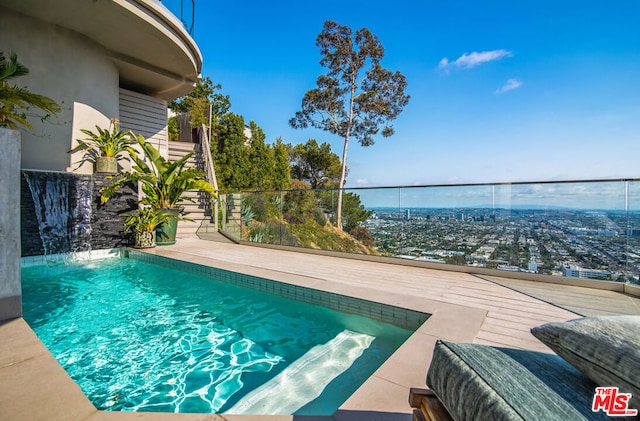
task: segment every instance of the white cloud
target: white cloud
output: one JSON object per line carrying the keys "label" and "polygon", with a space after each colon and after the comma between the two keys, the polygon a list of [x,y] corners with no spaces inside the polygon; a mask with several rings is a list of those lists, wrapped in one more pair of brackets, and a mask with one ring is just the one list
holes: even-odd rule
{"label": "white cloud", "polygon": [[356,185],[361,186],[365,186],[369,185],[369,183],[368,179],[362,178],[360,178],[356,180]]}
{"label": "white cloud", "polygon": [[509,57],[513,55],[513,52],[503,49],[479,52],[465,53],[456,60],[451,62],[447,57],[440,60],[439,65],[439,69],[447,70],[452,67],[461,68],[472,68],[484,63],[498,60],[504,57]]}
{"label": "white cloud", "polygon": [[505,84],[500,88],[495,91],[496,94],[500,94],[519,88],[524,83],[518,79],[514,78],[512,78],[507,80]]}

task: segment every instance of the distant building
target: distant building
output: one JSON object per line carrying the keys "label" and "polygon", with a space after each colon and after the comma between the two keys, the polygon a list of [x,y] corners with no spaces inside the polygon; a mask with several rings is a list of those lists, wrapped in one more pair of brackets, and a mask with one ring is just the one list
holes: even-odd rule
{"label": "distant building", "polygon": [[251,129],[249,126],[245,125],[243,131],[244,138],[244,142],[245,146],[251,146],[252,134]]}
{"label": "distant building", "polygon": [[640,229],[629,229],[628,232],[628,236],[631,237],[640,237]]}
{"label": "distant building", "polygon": [[520,271],[520,269],[518,266],[508,265],[499,265],[497,269],[502,270],[516,272]]}
{"label": "distant building", "polygon": [[568,277],[573,277],[585,279],[608,278],[610,274],[608,270],[599,270],[583,268],[572,263],[568,262],[563,262],[562,272],[563,276]]}
{"label": "distant building", "polygon": [[410,210],[408,209],[406,209],[405,212],[405,220],[410,220],[411,216]]}

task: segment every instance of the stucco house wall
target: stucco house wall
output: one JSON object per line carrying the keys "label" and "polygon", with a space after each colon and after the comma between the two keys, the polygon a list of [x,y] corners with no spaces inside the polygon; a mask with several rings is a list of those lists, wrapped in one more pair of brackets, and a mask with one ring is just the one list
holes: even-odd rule
{"label": "stucco house wall", "polygon": [[110,118],[119,116],[119,73],[114,64],[108,57],[103,47],[82,35],[67,29],[0,7],[0,48],[7,54],[16,52],[19,61],[29,68],[30,73],[12,82],[23,86],[27,86],[30,90],[50,97],[62,105],[63,111],[58,117],[42,122],[37,118],[30,118],[35,131],[22,130],[22,153],[21,168],[60,171],[92,172],[92,168],[88,163],[80,167],[75,163],[81,159],[81,154],[71,155],[66,152],[76,144],[75,139],[85,137],[79,130],[85,128],[94,129],[95,125],[107,128]]}
{"label": "stucco house wall", "polygon": [[[52,171],[92,173],[92,163],[81,164],[82,153],[70,155],[66,152],[77,144],[76,140],[85,136],[80,129],[95,130],[96,125],[107,129],[111,118],[120,118],[123,113],[122,89],[133,94],[142,104],[146,116],[153,121],[152,141],[158,141],[161,136],[166,144],[166,101],[191,92],[201,74],[202,58],[199,49],[180,21],[158,0],[103,0],[99,1],[73,0],[19,0],[0,0],[0,48],[5,54],[16,53],[20,62],[29,68],[30,74],[10,82],[52,98],[61,104],[63,111],[58,117],[42,122],[37,118],[31,118],[35,131],[22,130],[22,168]],[[127,128],[139,132],[150,132],[146,122],[132,128],[130,117]],[[125,160],[120,163],[125,171],[129,166]],[[123,108],[128,108],[131,102],[128,98]],[[157,120],[165,123],[158,129]]]}

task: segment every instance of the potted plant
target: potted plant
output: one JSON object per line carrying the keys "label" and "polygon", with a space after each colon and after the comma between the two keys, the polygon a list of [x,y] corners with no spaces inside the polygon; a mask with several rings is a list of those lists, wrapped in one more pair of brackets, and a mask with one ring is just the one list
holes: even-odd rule
{"label": "potted plant", "polygon": [[16,53],[11,54],[8,61],[2,51],[0,51],[0,127],[6,127],[10,129],[18,129],[20,125],[32,130],[32,125],[27,121],[28,113],[26,112],[33,108],[38,108],[47,113],[43,116],[39,116],[42,121],[51,116],[57,115],[61,110],[59,104],[52,99],[43,95],[33,93],[25,87],[10,86],[7,80],[17,77],[26,75],[30,72],[25,66],[18,62]]}
{"label": "potted plant", "polygon": [[135,153],[131,147],[134,141],[129,133],[121,131],[117,119],[111,117],[109,128],[103,129],[96,125],[96,132],[85,129],[80,130],[89,137],[77,140],[79,144],[67,153],[73,153],[84,151],[83,161],[93,162],[95,165],[95,171],[99,173],[117,173],[117,164],[122,152]]}
{"label": "potted plant", "polygon": [[151,248],[156,246],[156,229],[161,223],[166,223],[168,219],[168,215],[151,207],[143,207],[131,214],[125,214],[126,218],[124,222],[125,233],[126,232],[134,231],[134,248]]}
{"label": "potted plant", "polygon": [[195,168],[184,168],[192,152],[175,161],[166,160],[153,145],[145,141],[144,137],[130,132],[130,134],[143,151],[149,164],[134,152],[130,154],[133,161],[132,171],[115,175],[113,183],[101,190],[101,203],[107,202],[123,184],[130,182],[140,183],[141,189],[145,196],[140,202],[168,214],[168,221],[158,226],[156,241],[158,245],[174,244],[178,219],[185,219],[183,211],[178,205],[185,200],[194,201],[183,194],[188,190],[202,190],[216,198],[216,192],[214,186],[206,180],[203,172]]}

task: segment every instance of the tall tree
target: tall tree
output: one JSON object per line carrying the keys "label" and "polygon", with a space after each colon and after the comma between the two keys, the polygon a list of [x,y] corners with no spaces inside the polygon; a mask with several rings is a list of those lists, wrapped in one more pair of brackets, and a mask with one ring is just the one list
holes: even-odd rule
{"label": "tall tree", "polygon": [[200,106],[200,99],[205,99],[206,104],[212,104],[214,114],[220,116],[226,114],[229,110],[231,106],[229,95],[224,95],[219,92],[222,88],[221,84],[214,84],[209,77],[204,77],[198,81],[193,90],[187,95],[171,101],[168,104],[168,108],[176,112],[189,112],[192,108]]}
{"label": "tall tree", "polygon": [[273,151],[270,146],[265,144],[265,135],[263,131],[254,121],[250,121],[249,126],[251,134],[249,153],[249,185],[245,188],[254,189],[273,189],[274,160]]}
{"label": "tall tree", "polygon": [[329,143],[323,143],[320,146],[315,139],[310,139],[304,144],[300,144],[290,147],[291,172],[293,178],[310,183],[312,189],[337,187],[341,172],[341,164],[339,156],[332,152]]}
{"label": "tall tree", "polygon": [[367,220],[374,212],[370,210],[367,210],[361,202],[360,196],[354,193],[346,193],[344,197],[344,213],[343,217],[344,221],[344,229],[346,232],[350,232],[361,225],[361,223]]}
{"label": "tall tree", "polygon": [[219,92],[222,88],[221,84],[214,84],[208,76],[198,80],[193,90],[187,95],[172,101],[168,102],[168,108],[177,113],[189,113],[190,120],[190,124],[193,129],[199,129],[202,124],[209,126],[209,112],[211,111],[213,138],[217,137],[221,129],[219,121],[222,116],[228,113],[231,106],[229,95],[224,95]]}
{"label": "tall tree", "polygon": [[220,134],[212,146],[214,150],[213,156],[217,177],[220,184],[220,190],[224,193],[243,190],[249,187],[249,176],[248,172],[249,164],[249,153],[244,132],[245,126],[243,117],[233,113],[227,113],[222,117]]}
{"label": "tall tree", "polygon": [[287,145],[284,144],[282,138],[278,137],[273,145],[274,155],[274,171],[273,188],[277,190],[285,190],[291,188],[291,183],[290,168]]}
{"label": "tall tree", "polygon": [[[386,138],[395,132],[389,123],[397,117],[409,101],[409,96],[405,95],[406,79],[399,71],[393,72],[382,67],[380,63],[384,55],[384,49],[377,37],[365,27],[354,32],[348,27],[327,19],[315,45],[320,48],[322,57],[320,64],[328,69],[327,73],[318,77],[317,87],[305,93],[301,108],[290,121],[290,125],[294,128],[316,127],[337,135],[344,139],[341,174],[339,187],[343,189],[346,175],[347,154],[350,137],[357,139],[362,146],[374,145],[374,136],[380,132]],[[342,229],[342,189],[338,194],[337,226]]]}

